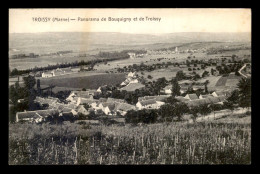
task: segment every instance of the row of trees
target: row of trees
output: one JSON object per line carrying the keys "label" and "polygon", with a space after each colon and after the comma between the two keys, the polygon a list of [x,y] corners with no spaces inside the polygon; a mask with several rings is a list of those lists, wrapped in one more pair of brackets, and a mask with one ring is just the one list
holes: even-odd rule
{"label": "row of trees", "polygon": [[121,59],[127,58],[131,57],[127,54],[127,51],[123,51],[119,52],[115,51],[116,52],[100,52],[96,55],[94,56],[98,58],[100,57],[102,58],[106,58]]}
{"label": "row of trees", "polygon": [[99,63],[105,60],[99,60],[85,61],[83,60],[79,62],[77,61],[69,63],[62,63],[54,65],[49,65],[45,67],[37,67],[37,66],[33,68],[25,70],[17,70],[15,67],[11,72],[9,68],[9,75],[11,76],[15,76],[25,74],[27,74],[31,72],[45,71],[52,70],[59,68],[77,67],[80,66],[88,65],[90,66],[90,70],[93,69],[93,68],[96,63]]}

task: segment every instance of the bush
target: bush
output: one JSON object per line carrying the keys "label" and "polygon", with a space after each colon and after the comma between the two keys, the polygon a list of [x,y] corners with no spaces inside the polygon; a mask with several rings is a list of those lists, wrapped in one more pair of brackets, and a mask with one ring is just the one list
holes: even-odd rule
{"label": "bush", "polygon": [[144,123],[148,124],[151,123],[155,123],[157,121],[158,115],[156,111],[157,110],[152,109],[150,110],[145,109],[136,111],[132,110],[128,111],[126,115],[125,114],[125,119],[126,123],[133,123],[131,124]]}

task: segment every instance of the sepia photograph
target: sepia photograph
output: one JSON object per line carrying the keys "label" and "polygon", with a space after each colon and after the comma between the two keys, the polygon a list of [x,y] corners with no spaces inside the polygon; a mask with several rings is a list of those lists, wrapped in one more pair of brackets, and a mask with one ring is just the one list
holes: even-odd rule
{"label": "sepia photograph", "polygon": [[251,8],[54,8],[9,8],[8,56],[9,78],[8,161],[8,165],[224,165],[251,165],[251,159],[251,13]]}

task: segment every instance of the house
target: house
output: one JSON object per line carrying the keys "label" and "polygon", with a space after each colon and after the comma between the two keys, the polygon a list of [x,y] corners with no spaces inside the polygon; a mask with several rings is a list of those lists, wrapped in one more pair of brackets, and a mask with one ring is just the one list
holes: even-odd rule
{"label": "house", "polygon": [[211,95],[215,97],[224,96],[228,96],[229,94],[229,92],[225,91],[216,91],[211,94]]}
{"label": "house", "polygon": [[114,102],[123,103],[127,103],[124,99],[120,99],[112,98],[108,97],[106,102]]}
{"label": "house", "polygon": [[35,113],[37,112],[34,111],[26,111],[24,112],[17,112],[16,115],[16,122],[24,121],[33,122],[33,120],[38,119],[36,118],[40,118],[42,117]]}
{"label": "house", "polygon": [[78,113],[85,114],[83,115],[88,115],[89,113],[89,111],[85,109],[86,108],[82,105],[80,105],[77,109]]}
{"label": "house", "polygon": [[128,53],[127,53],[130,57],[131,58],[135,58],[136,54],[131,52],[130,52]]}
{"label": "house", "polygon": [[23,103],[24,101],[24,99],[18,99],[17,102],[19,103]]}
{"label": "house", "polygon": [[39,97],[37,96],[34,101],[40,103],[42,105],[48,105],[49,108],[53,108],[57,107],[58,103],[60,103],[60,100],[57,98],[50,97],[46,98]]}
{"label": "house", "polygon": [[71,112],[73,115],[73,116],[77,116],[78,114],[78,112],[74,109],[72,109]]}
{"label": "house", "polygon": [[126,86],[127,84],[125,81],[120,84],[122,86]]}
{"label": "house", "polygon": [[172,85],[168,85],[170,86],[166,86],[164,89],[164,92],[167,94],[171,94],[172,92]]}
{"label": "house", "polygon": [[116,112],[119,112],[123,117],[127,112],[127,111],[131,110],[135,110],[135,106],[125,103],[120,103],[116,105],[116,110],[115,108]]}
{"label": "house", "polygon": [[61,112],[71,112],[72,109],[67,107],[63,107],[61,110]]}
{"label": "house", "polygon": [[130,81],[129,84],[138,83],[138,79],[134,79]]}
{"label": "house", "polygon": [[101,93],[102,91],[101,92],[101,87],[100,87],[95,91]]}
{"label": "house", "polygon": [[218,103],[219,104],[223,104],[224,100],[225,102],[226,97],[224,96],[220,96],[218,97],[210,97],[206,98],[209,99],[212,105],[213,104]]}
{"label": "house", "polygon": [[138,110],[145,109],[159,109],[161,105],[162,105],[166,103],[159,101],[154,100],[156,99],[149,99],[151,100],[146,100],[138,101],[136,104],[136,106]]}
{"label": "house", "polygon": [[90,91],[71,91],[70,95],[68,96],[66,100],[70,102],[75,102],[79,99],[77,98],[83,98],[92,100],[93,99],[94,91],[88,92]]}
{"label": "house", "polygon": [[136,76],[136,72],[130,72],[129,74],[128,72],[128,77],[135,77]]}
{"label": "house", "polygon": [[214,95],[209,94],[211,95],[200,95],[199,98],[200,99],[211,97]]}
{"label": "house", "polygon": [[186,91],[190,88],[186,86],[187,87],[181,87],[180,92],[182,94],[186,92],[188,92]]}
{"label": "house", "polygon": [[49,73],[45,72],[47,73],[43,72],[42,75],[43,78],[46,78],[53,77],[53,73]]}
{"label": "house", "polygon": [[50,110],[39,110],[33,111],[17,112],[16,115],[16,122],[25,121],[32,122],[36,122],[36,123],[41,121],[45,118],[49,116],[57,115],[59,114],[58,110],[48,109]]}
{"label": "house", "polygon": [[177,96],[174,98],[181,102],[183,102],[190,101],[190,100],[181,96]]}
{"label": "house", "polygon": [[198,97],[196,94],[187,94],[184,98],[191,100],[195,100],[199,98]]}
{"label": "house", "polygon": [[171,96],[169,95],[160,95],[156,96],[148,96],[140,97],[139,96],[138,101],[141,101],[153,99],[157,101],[162,101]]}
{"label": "house", "polygon": [[115,103],[111,103],[105,102],[106,103],[101,103],[97,106],[107,115],[114,115],[115,113],[115,108],[116,104]]}
{"label": "house", "polygon": [[82,104],[86,104],[91,105],[93,103],[95,103],[99,101],[95,99],[81,98],[80,96],[77,101],[77,104],[76,105],[78,106]]}

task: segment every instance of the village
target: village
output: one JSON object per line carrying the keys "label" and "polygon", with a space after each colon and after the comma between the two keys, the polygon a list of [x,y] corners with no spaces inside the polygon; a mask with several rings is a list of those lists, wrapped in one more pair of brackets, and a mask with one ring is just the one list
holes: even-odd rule
{"label": "village", "polygon": [[[165,104],[167,98],[171,97],[173,88],[171,83],[161,89],[158,95],[138,97],[137,102],[133,103],[128,102],[124,99],[121,99],[109,97],[106,98],[100,97],[100,95],[109,94],[111,95],[112,91],[107,85],[101,86],[97,90],[89,89],[71,91],[65,102],[60,101],[58,98],[50,97],[51,96],[43,97],[37,96],[34,101],[39,103],[42,106],[48,106],[46,110],[39,110],[19,112],[16,113],[16,122],[26,121],[38,123],[48,120],[48,118],[55,114],[61,117],[65,121],[77,120],[81,116],[83,115],[85,119],[90,114],[98,116],[105,115],[109,117],[113,117],[124,118],[128,111],[133,110],[137,111],[144,109],[158,109]],[[195,80],[186,80],[185,79],[177,81],[180,88],[180,94],[175,97],[178,101],[185,103],[189,108],[204,105],[218,104],[223,105],[227,98],[230,97],[235,88],[211,91],[206,94],[199,94],[195,91],[203,91],[205,87],[205,83],[200,83]],[[119,91],[123,91],[129,88],[133,91],[137,90],[144,89],[146,85],[140,83],[140,78],[135,71],[130,71],[126,76],[124,81],[117,87]],[[79,68],[70,69],[72,68],[56,68],[58,69],[47,72],[43,72],[41,75],[42,78],[46,78],[79,72]],[[250,76],[250,67],[249,69],[246,63],[239,71],[242,76],[248,77],[240,72],[247,68],[249,74]],[[210,73],[212,75],[207,74],[207,76],[219,76],[219,71],[216,70]],[[179,65],[180,68],[187,68],[190,64],[184,62]],[[205,63],[210,62],[219,65],[218,63],[219,59],[210,60]],[[134,53],[129,53],[130,58],[137,57]],[[186,78],[193,78],[192,74],[186,74]],[[18,103],[23,102],[23,99],[19,99]],[[229,74],[235,76],[235,72]],[[191,93],[186,91],[194,91]],[[229,62],[225,59],[223,60]]]}

